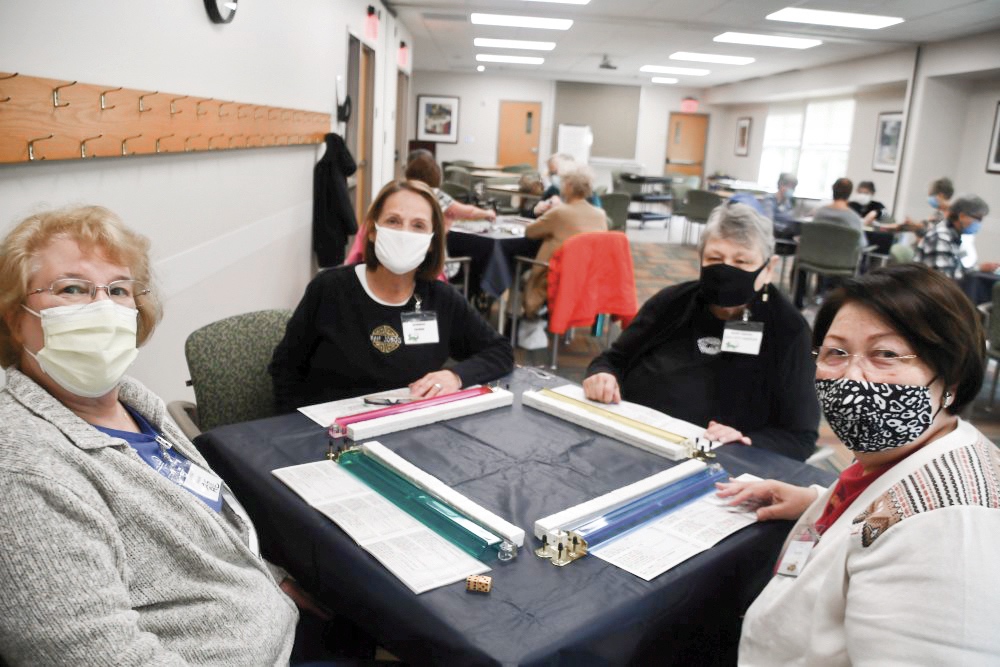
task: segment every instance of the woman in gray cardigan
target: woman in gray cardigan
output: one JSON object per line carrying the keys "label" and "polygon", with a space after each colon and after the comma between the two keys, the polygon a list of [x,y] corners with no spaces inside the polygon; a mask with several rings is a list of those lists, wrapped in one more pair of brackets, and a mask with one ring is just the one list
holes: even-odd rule
{"label": "woman in gray cardigan", "polygon": [[291,650],[298,612],[258,553],[254,529],[243,509],[182,433],[167,419],[163,402],[139,383],[123,376],[160,317],[160,306],[150,284],[148,241],[124,227],[114,214],[97,206],[32,215],[12,230],[0,247],[0,362],[7,372],[0,398],[0,663],[17,664],[286,664]]}

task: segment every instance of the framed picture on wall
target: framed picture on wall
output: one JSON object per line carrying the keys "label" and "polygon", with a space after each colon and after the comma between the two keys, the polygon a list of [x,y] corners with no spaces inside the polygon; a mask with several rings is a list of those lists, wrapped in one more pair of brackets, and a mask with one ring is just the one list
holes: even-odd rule
{"label": "framed picture on wall", "polygon": [[749,152],[750,132],[752,119],[749,117],[745,117],[737,119],[736,129],[735,156],[748,156]]}
{"label": "framed picture on wall", "polygon": [[989,150],[987,165],[987,172],[994,173],[1000,173],[1000,102],[998,102],[997,107]]}
{"label": "framed picture on wall", "polygon": [[459,97],[434,96],[420,95],[417,99],[417,140],[447,143],[458,143]]}
{"label": "framed picture on wall", "polygon": [[900,140],[903,116],[902,112],[883,112],[878,115],[876,138],[872,168],[876,171],[892,172],[896,171],[899,156]]}

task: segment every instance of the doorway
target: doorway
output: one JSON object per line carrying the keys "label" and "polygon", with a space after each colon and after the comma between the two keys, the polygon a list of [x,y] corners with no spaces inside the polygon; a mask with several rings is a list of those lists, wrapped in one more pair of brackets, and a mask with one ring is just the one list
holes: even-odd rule
{"label": "doorway", "polygon": [[709,117],[705,114],[671,113],[669,118],[665,173],[670,175],[697,176],[702,186],[704,183],[704,165]]}
{"label": "doorway", "polygon": [[498,152],[497,165],[504,166],[523,164],[532,164],[537,170],[540,138],[541,103],[530,102],[501,101],[498,140]]}
{"label": "doorway", "polygon": [[353,186],[350,191],[358,223],[362,223],[372,198],[372,160],[374,133],[375,54],[371,48],[363,44],[355,36],[349,36],[348,71],[348,92],[354,108],[347,122],[346,142],[357,164],[357,170],[353,178]]}

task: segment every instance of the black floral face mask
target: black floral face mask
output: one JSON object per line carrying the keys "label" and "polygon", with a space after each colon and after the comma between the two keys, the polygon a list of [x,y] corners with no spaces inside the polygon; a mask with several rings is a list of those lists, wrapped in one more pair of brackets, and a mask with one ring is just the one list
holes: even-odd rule
{"label": "black floral face mask", "polygon": [[936,415],[933,411],[929,386],[876,383],[843,379],[820,379],[815,382],[817,394],[825,418],[845,446],[855,452],[876,452],[900,447],[914,441],[927,431]]}

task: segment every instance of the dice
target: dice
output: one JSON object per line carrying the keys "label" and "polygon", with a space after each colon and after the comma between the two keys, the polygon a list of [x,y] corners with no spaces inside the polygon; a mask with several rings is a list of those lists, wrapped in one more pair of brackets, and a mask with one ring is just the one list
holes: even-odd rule
{"label": "dice", "polygon": [[492,583],[492,577],[485,575],[469,575],[466,580],[466,590],[469,592],[484,593],[488,593],[491,591]]}

